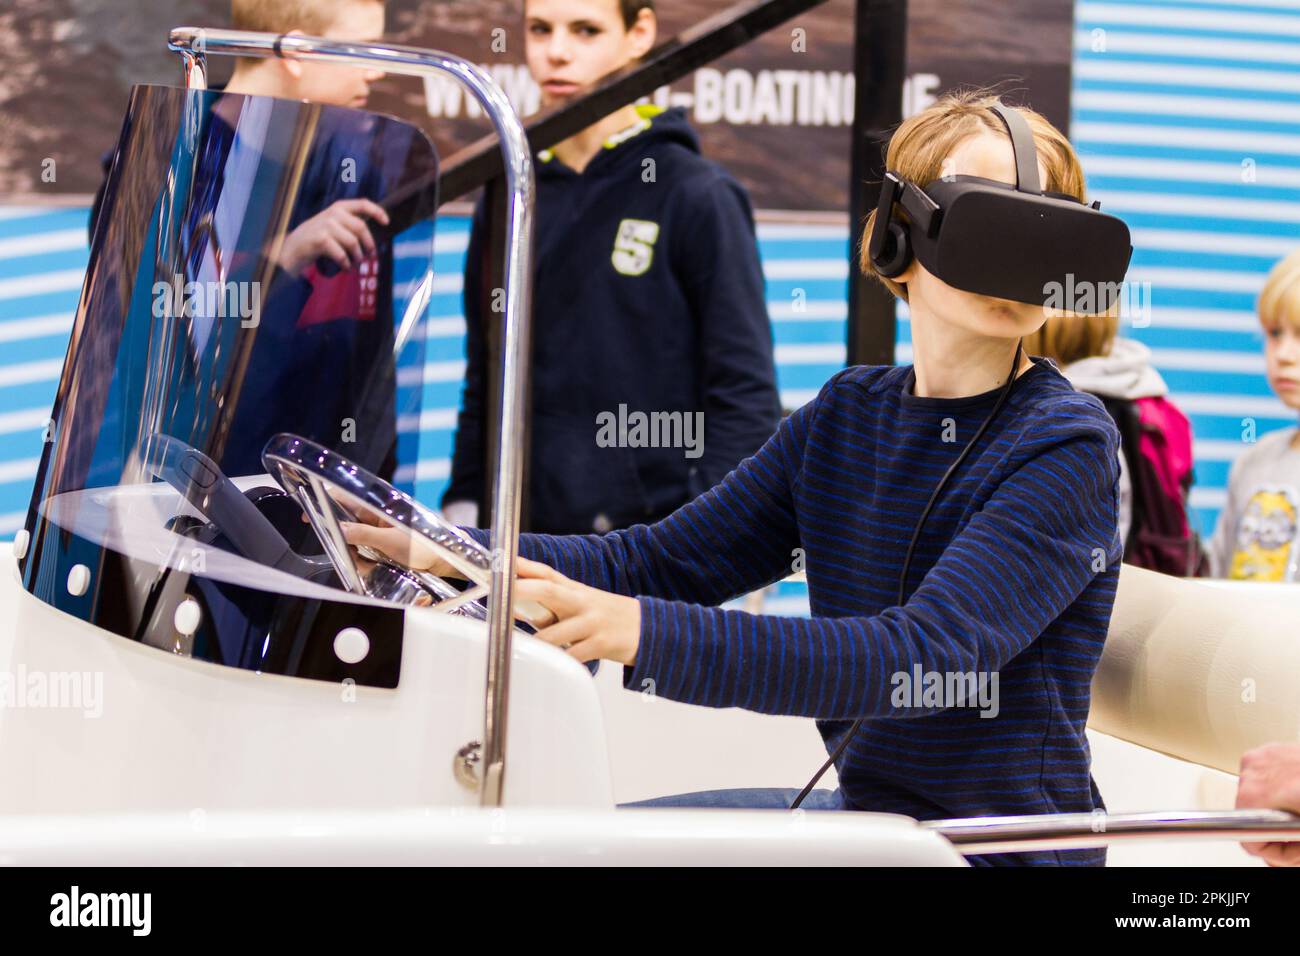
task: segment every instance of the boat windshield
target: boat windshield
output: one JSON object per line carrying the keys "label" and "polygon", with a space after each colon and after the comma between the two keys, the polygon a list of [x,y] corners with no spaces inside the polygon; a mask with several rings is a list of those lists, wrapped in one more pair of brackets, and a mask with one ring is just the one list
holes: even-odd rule
{"label": "boat windshield", "polygon": [[[54,606],[124,636],[186,655],[259,670],[393,686],[400,649],[401,611],[341,583],[298,503],[267,473],[262,453],[276,435],[297,435],[410,492],[416,475],[424,361],[422,326],[432,279],[438,157],[428,138],[413,125],[368,111],[212,91],[140,85],[133,90],[94,231],[88,269],[25,528],[16,542],[26,589]],[[343,660],[333,644],[345,623],[366,630],[372,651],[360,662]]]}

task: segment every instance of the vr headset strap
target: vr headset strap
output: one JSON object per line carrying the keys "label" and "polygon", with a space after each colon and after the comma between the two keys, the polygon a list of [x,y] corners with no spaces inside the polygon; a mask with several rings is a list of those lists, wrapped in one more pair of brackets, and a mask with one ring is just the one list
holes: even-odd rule
{"label": "vr headset strap", "polygon": [[1011,138],[1017,173],[1017,190],[1037,194],[1042,193],[1037,164],[1037,157],[1032,132],[1027,121],[1016,109],[1008,107],[996,102],[991,108],[1003,121]]}

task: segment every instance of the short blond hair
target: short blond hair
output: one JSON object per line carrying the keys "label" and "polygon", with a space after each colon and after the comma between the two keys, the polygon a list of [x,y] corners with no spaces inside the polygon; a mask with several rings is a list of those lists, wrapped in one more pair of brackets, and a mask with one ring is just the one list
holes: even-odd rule
{"label": "short blond hair", "polygon": [[1026,354],[1050,357],[1061,367],[1088,358],[1108,354],[1118,331],[1119,324],[1118,305],[1108,312],[1094,315],[1070,313],[1049,316],[1039,329],[1022,337]]}
{"label": "short blond hair", "polygon": [[1300,250],[1296,250],[1277,262],[1270,271],[1257,301],[1257,313],[1264,329],[1272,329],[1284,323],[1300,331]]}
{"label": "short blond hair", "polygon": [[[944,162],[964,140],[984,130],[1006,135],[1006,128],[1002,120],[991,108],[1001,101],[996,93],[986,89],[959,89],[944,94],[936,102],[902,122],[891,137],[886,154],[886,168],[922,187],[942,177]],[[1085,179],[1077,154],[1067,138],[1040,114],[1026,107],[1017,107],[1030,126],[1038,153],[1048,174],[1043,189],[1083,200],[1085,195]],[[875,277],[900,299],[907,300],[906,285],[879,275],[872,265],[868,250],[869,239],[875,218],[874,209],[866,221],[860,245],[859,264],[864,274]],[[896,214],[906,220],[906,213],[899,209]]]}
{"label": "short blond hair", "polygon": [[[376,3],[383,5],[386,0],[232,0],[231,11],[232,29],[281,35],[297,30],[308,36],[321,36],[333,26],[343,9],[353,4]],[[252,68],[262,61],[258,58],[238,57],[236,61],[239,67]]]}
{"label": "short blond hair", "polygon": [[358,3],[384,3],[384,0],[232,0],[231,11],[232,30],[284,34],[297,29],[310,36],[319,36],[333,25],[343,8]]}

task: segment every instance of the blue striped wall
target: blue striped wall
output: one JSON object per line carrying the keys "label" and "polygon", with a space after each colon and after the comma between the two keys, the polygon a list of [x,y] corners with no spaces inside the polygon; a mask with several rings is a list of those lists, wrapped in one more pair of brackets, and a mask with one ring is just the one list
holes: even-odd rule
{"label": "blue striped wall", "polygon": [[1260,432],[1295,423],[1297,415],[1273,396],[1264,377],[1263,342],[1253,307],[1270,265],[1300,244],[1300,2],[1269,0],[1242,3],[1146,0],[1126,3],[1079,3],[1076,15],[1072,138],[1082,156],[1092,193],[1133,228],[1135,251],[1130,280],[1151,282],[1153,307],[1150,326],[1125,331],[1153,348],[1155,363],[1194,425],[1197,481],[1193,496],[1196,517],[1207,532],[1223,503],[1229,465],[1243,450],[1243,420],[1254,419]]}
{"label": "blue striped wall", "polygon": [[0,535],[8,539],[23,523],[42,446],[44,430],[59,377],[88,256],[85,209],[44,210],[0,207]]}
{"label": "blue striped wall", "polygon": [[[1195,520],[1207,535],[1222,505],[1229,465],[1242,450],[1243,419],[1253,419],[1261,432],[1293,423],[1297,417],[1272,395],[1265,380],[1254,301],[1269,266],[1300,243],[1300,0],[1227,3],[1192,0],[1147,0],[1124,3],[1079,2],[1076,11],[1072,138],[1081,152],[1092,194],[1133,228],[1135,252],[1130,281],[1151,283],[1151,324],[1123,331],[1153,348],[1156,364],[1196,429],[1197,483],[1193,500]],[[52,210],[0,208],[0,535],[9,536],[21,524],[86,262],[85,209]],[[779,383],[787,408],[804,403],[845,360],[846,228],[766,223],[759,230],[776,342]],[[466,220],[441,220],[435,242],[436,285],[427,323],[424,368],[403,368],[401,382],[424,391],[421,418],[403,421],[404,471],[422,499],[434,502],[446,484],[463,366],[460,272],[468,233]],[[409,281],[420,256],[416,236],[398,247],[399,281]],[[899,327],[899,360],[908,361],[911,341],[904,309]],[[800,608],[800,590],[786,585],[775,607]]]}

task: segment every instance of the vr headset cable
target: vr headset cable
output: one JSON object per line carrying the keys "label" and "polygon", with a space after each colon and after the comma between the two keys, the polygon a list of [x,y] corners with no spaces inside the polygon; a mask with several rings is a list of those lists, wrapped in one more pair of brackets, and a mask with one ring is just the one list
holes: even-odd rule
{"label": "vr headset cable", "polygon": [[[915,527],[906,552],[899,579],[897,605],[903,606],[906,595],[906,587],[911,558],[925,523],[934,505],[951,477],[966,458],[1001,410],[1013,387],[1023,352],[1023,340],[1019,340],[1009,376],[993,408],[970,441],[945,472],[931,494]],[[861,725],[863,718],[855,719],[825,762],[792,802],[790,809],[796,810],[825,773],[841,756]]]}

